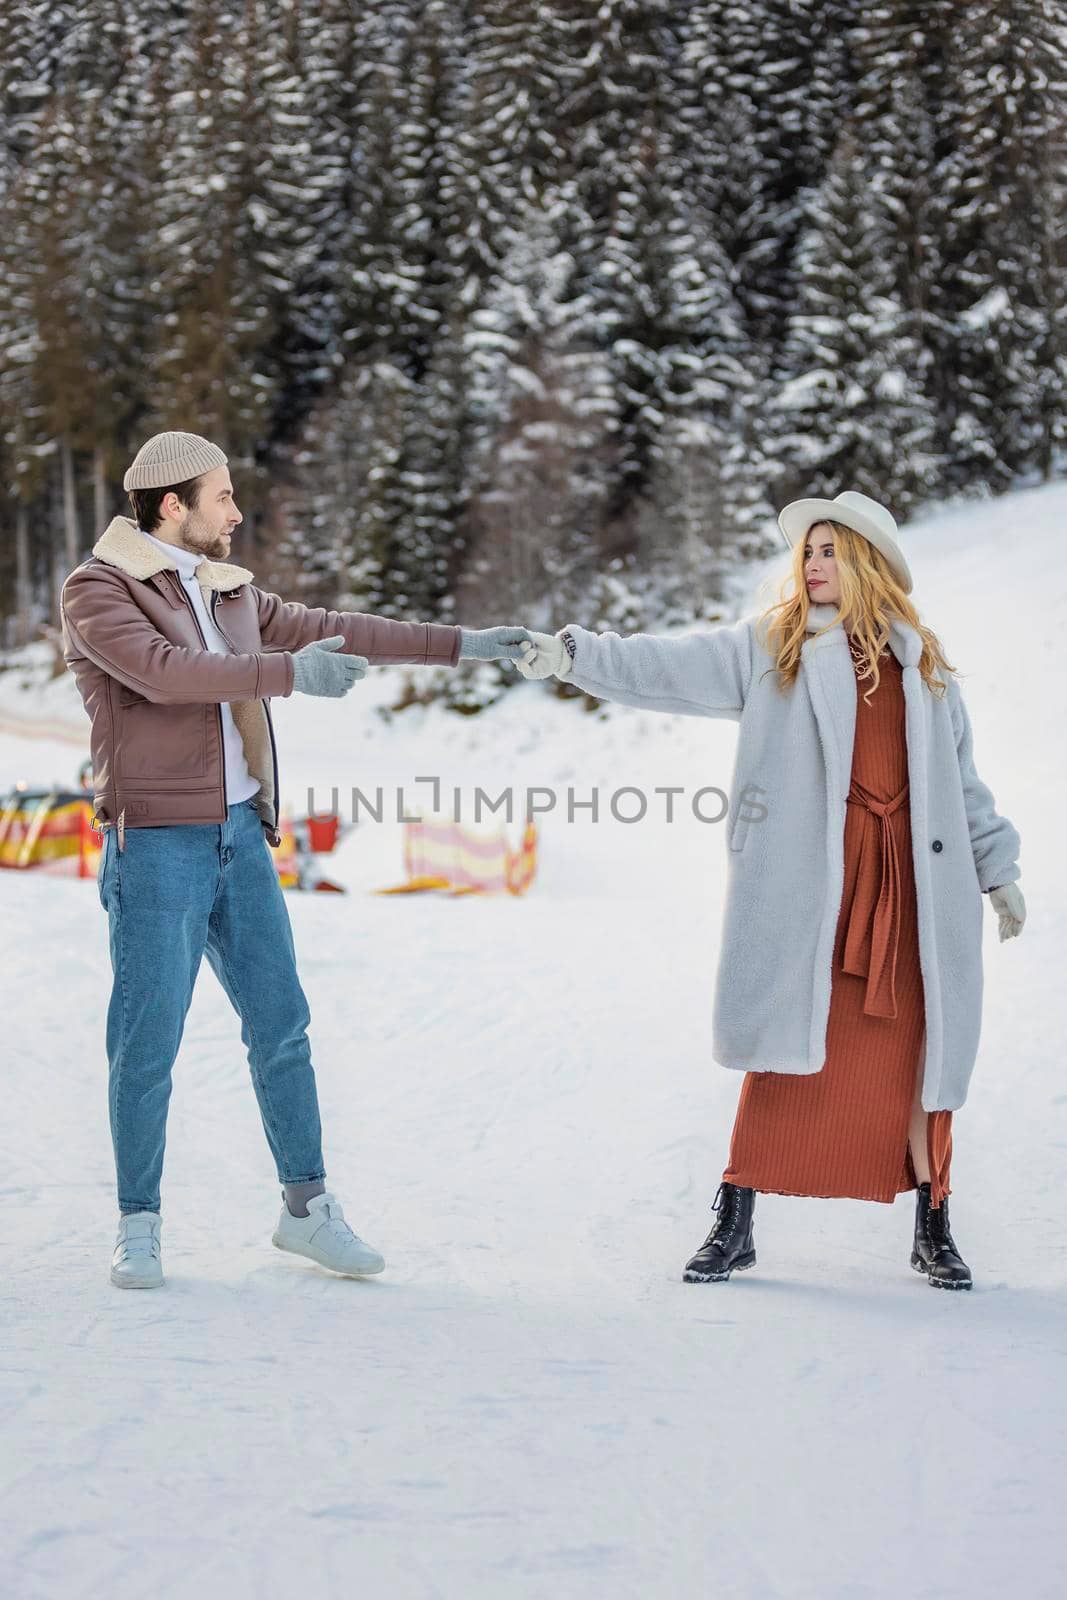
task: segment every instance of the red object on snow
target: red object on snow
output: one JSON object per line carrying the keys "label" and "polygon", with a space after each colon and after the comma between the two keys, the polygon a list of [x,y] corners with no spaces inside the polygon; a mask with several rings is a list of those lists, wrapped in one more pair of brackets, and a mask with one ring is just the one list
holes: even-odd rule
{"label": "red object on snow", "polygon": [[335,813],[326,815],[309,815],[307,820],[310,849],[316,853],[328,853],[333,851],[337,842],[339,819]]}

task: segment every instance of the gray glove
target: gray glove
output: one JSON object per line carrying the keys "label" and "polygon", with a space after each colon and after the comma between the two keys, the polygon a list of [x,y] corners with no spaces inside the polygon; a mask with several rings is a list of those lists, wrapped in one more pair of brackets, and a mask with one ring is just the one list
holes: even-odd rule
{"label": "gray glove", "polygon": [[498,660],[503,659],[518,660],[521,655],[520,644],[531,638],[529,631],[522,626],[501,626],[482,630],[470,630],[461,628],[460,658],[465,659]]}
{"label": "gray glove", "polygon": [[344,636],[334,636],[311,643],[293,654],[293,691],[317,696],[342,697],[359,681],[367,675],[369,664],[368,659],[358,655],[332,654],[345,644]]}

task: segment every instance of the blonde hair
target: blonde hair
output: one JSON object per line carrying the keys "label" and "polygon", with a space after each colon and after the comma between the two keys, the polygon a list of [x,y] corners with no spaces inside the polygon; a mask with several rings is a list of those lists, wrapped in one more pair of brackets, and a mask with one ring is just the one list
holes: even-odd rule
{"label": "blonde hair", "polygon": [[[868,699],[880,681],[878,657],[889,644],[889,622],[898,618],[915,628],[923,642],[918,667],[926,686],[940,699],[948,690],[940,673],[956,673],[956,668],[949,663],[935,634],[920,622],[918,614],[880,551],[861,534],[836,521],[821,519],[811,527],[828,525],[833,533],[834,552],[841,592],[838,614],[827,627],[835,626],[847,615],[853,640],[862,648],[861,676],[874,678],[864,697]],[[766,623],[766,642],[779,676],[779,685],[783,690],[796,682],[809,613],[809,598],[804,576],[804,551],[812,529],[794,545],[790,575],[796,591],[784,597],[761,613],[757,623]]]}

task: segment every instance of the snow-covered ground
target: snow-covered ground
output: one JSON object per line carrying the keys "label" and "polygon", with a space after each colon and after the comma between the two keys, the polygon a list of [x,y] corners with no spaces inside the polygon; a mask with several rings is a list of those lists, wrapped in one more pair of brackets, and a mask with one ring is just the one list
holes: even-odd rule
{"label": "snow-covered ground", "polygon": [[[233,1014],[205,964],[175,1075],[164,1185],[164,1290],[123,1295],[107,1282],[115,1219],[103,1041],[109,979],[104,918],[92,883],[2,873],[5,1113],[1,1123],[3,1430],[0,1591],[16,1600],[202,1600],[359,1594],[371,1600],[704,1600],[863,1600],[1062,1595],[1067,1579],[1061,1508],[1067,1472],[1067,1096],[1059,628],[1067,621],[1066,488],[1056,486],[946,511],[904,531],[920,611],[963,672],[979,770],[1023,836],[1024,935],[1001,946],[987,917],[984,1033],[970,1101],[955,1119],[952,1226],[977,1279],[971,1295],[938,1294],[908,1268],[912,1197],[888,1205],[759,1197],[756,1270],[723,1285],[683,1285],[679,1270],[707,1230],[741,1079],[710,1060],[711,1002],[724,871],[723,827],[694,821],[687,800],[701,786],[727,788],[737,729],[727,724],[562,703],[532,683],[473,721],[433,709],[380,718],[402,675],[381,671],[343,702],[276,701],[284,793],[299,813],[308,788],[404,786],[431,774],[472,801],[474,787],[574,786],[579,799],[634,784],[650,796],[644,822],[543,819],[539,880],[524,900],[378,898],[367,891],[401,879],[398,825],[363,823],[330,866],[351,894],[288,897],[309,1000],[330,1178],[354,1223],[388,1258],[380,1281],[342,1281],[271,1248],[278,1197]],[[31,670],[0,675],[0,782],[74,777],[83,715],[69,679],[42,686]],[[653,787],[685,789],[674,824]]]}

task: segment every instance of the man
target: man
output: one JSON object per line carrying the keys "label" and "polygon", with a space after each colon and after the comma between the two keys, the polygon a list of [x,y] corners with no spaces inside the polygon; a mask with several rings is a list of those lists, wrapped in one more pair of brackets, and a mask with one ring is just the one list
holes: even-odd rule
{"label": "man", "polygon": [[162,1284],[160,1188],[172,1071],[201,958],[205,954],[239,1015],[262,1121],[284,1197],[273,1243],[346,1276],[379,1273],[384,1259],[352,1231],[326,1185],[316,1087],[306,1030],[311,1017],[298,977],[288,914],[267,845],[280,845],[278,765],[268,702],[276,695],[344,696],[375,662],[455,665],[460,658],[517,659],[524,628],[467,629],[304,607],[254,587],[252,572],[227,562],[233,528],[242,522],[223,451],[200,435],[165,431],[145,442],[123,479],[135,517],[115,516],[86,561],[65,580],[61,599],[64,651],[90,718],[95,822],[105,833],[98,889],[107,915],[114,980],[107,1018],[110,1117],[120,1217],[110,1279],[116,1286],[146,1288]]}

